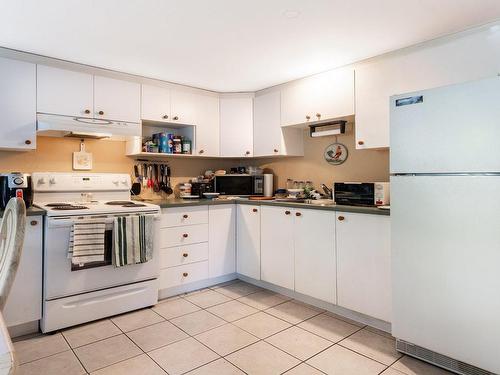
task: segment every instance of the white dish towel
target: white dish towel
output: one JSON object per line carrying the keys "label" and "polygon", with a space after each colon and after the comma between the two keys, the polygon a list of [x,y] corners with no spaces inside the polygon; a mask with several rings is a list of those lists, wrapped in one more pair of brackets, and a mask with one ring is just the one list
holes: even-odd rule
{"label": "white dish towel", "polygon": [[104,244],[105,238],[105,227],[106,225],[104,219],[78,219],[73,225],[70,234],[68,257],[72,262],[72,264],[81,267],[88,263],[97,262],[103,262],[105,255],[105,248]]}

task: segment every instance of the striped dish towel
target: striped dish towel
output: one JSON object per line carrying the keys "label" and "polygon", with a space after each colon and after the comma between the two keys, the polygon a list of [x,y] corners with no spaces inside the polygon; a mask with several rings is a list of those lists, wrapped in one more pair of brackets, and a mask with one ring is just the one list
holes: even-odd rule
{"label": "striped dish towel", "polygon": [[96,262],[103,262],[105,255],[104,239],[105,231],[105,221],[102,219],[80,219],[74,223],[71,229],[68,254],[68,259],[71,259],[73,265],[77,265],[82,268],[86,263]]}
{"label": "striped dish towel", "polygon": [[146,262],[152,259],[153,255],[153,223],[154,217],[151,215],[137,215],[131,216],[116,217],[114,223],[114,256],[113,262],[116,267]]}

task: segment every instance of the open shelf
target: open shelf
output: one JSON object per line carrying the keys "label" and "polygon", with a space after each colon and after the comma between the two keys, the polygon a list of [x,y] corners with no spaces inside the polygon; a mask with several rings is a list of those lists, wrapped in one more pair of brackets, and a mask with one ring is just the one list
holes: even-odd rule
{"label": "open shelf", "polygon": [[[225,157],[213,156],[207,156],[192,154],[171,154],[165,153],[143,152],[135,152],[133,153],[127,153],[127,156],[137,159],[155,159],[159,160],[164,159],[219,159]],[[230,159],[235,159],[234,157]]]}

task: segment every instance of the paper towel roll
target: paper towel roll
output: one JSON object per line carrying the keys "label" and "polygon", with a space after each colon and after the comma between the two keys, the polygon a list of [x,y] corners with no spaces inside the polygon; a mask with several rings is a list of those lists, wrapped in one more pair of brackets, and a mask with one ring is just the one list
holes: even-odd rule
{"label": "paper towel roll", "polygon": [[264,174],[264,196],[269,197],[273,196],[273,174]]}

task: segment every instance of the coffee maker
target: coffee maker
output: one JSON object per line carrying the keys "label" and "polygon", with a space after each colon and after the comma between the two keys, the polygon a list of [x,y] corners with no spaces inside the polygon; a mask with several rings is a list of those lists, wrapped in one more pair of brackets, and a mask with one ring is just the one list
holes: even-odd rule
{"label": "coffee maker", "polygon": [[23,199],[27,208],[31,206],[33,198],[32,193],[32,188],[31,175],[17,172],[14,172],[6,174],[0,174],[0,209],[4,210],[9,200],[14,197],[18,197]]}

